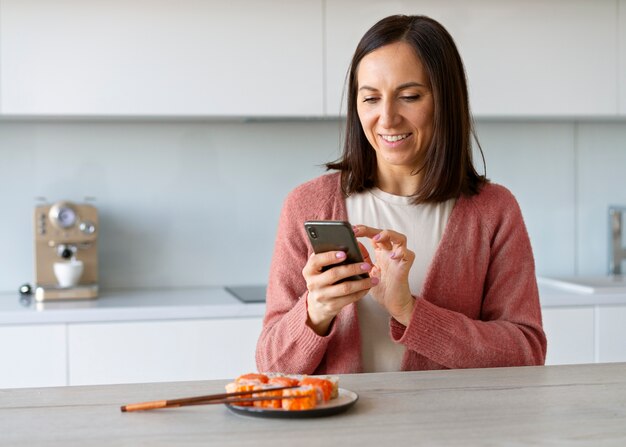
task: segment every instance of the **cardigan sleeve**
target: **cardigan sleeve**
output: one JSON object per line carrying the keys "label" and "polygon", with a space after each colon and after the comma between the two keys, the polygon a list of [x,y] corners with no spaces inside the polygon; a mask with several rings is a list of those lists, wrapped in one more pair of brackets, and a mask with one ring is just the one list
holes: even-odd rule
{"label": "cardigan sleeve", "polygon": [[259,371],[307,374],[311,374],[316,370],[323,358],[329,342],[333,336],[333,328],[327,336],[318,336],[307,324],[307,287],[301,271],[307,261],[309,253],[303,228],[303,219],[298,218],[303,212],[303,195],[297,188],[286,198],[280,217],[271,265],[266,298],[266,312],[261,333],[257,343],[256,354],[257,367]]}
{"label": "cardigan sleeve", "polygon": [[[478,247],[470,253],[472,262],[485,265],[480,269],[470,270],[470,274],[457,273],[454,277],[445,278],[453,287],[432,287],[424,296],[416,297],[415,308],[408,326],[404,326],[395,320],[391,319],[391,337],[407,347],[407,362],[417,354],[448,368],[467,368],[536,365],[545,364],[546,338],[542,328],[541,313],[531,245],[518,205],[511,193],[507,192],[491,199],[499,204],[477,212],[483,214],[473,234],[464,234],[465,240],[461,244]],[[447,299],[457,300],[462,299],[479,299],[479,318],[472,318],[459,311],[451,310],[442,305]],[[435,300],[429,293],[445,294],[447,290],[454,297],[438,296]],[[468,296],[466,290],[476,290],[477,297]],[[455,262],[452,255],[447,262]]]}

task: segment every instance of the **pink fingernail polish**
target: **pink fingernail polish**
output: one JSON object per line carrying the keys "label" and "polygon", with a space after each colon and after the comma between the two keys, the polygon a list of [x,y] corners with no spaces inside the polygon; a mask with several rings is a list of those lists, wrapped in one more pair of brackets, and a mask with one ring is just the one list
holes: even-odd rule
{"label": "pink fingernail polish", "polygon": [[377,234],[373,237],[373,240],[377,241],[378,240],[379,240],[381,236],[380,234],[381,233]]}
{"label": "pink fingernail polish", "polygon": [[371,269],[371,265],[367,263],[364,263],[360,265],[361,270],[367,271],[370,271]]}
{"label": "pink fingernail polish", "polygon": [[358,225],[357,227],[356,225],[352,227],[354,233],[356,234],[359,230]]}
{"label": "pink fingernail polish", "polygon": [[376,286],[379,282],[379,278],[375,277],[372,277],[371,280],[372,285]]}
{"label": "pink fingernail polish", "polygon": [[395,252],[390,252],[392,253],[388,256],[392,259],[395,259],[396,255]]}
{"label": "pink fingernail polish", "polygon": [[344,252],[337,252],[336,255],[337,258],[340,259],[344,258],[346,257],[346,253]]}

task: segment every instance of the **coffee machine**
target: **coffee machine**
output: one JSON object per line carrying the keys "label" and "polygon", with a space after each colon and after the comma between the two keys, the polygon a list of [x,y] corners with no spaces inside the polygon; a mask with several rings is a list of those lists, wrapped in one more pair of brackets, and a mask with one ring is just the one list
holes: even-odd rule
{"label": "coffee machine", "polygon": [[60,201],[53,204],[35,206],[34,217],[35,264],[35,297],[37,301],[81,299],[97,298],[98,293],[98,254],[97,249],[98,227],[98,210],[90,204],[78,204],[67,201]]}

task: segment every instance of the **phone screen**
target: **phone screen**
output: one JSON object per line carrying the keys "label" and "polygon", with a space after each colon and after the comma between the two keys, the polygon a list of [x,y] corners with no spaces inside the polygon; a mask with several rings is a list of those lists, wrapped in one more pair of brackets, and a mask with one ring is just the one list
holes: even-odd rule
{"label": "phone screen", "polygon": [[[322,253],[330,251],[344,251],[347,255],[345,260],[341,263],[336,265],[350,264],[364,261],[351,225],[347,222],[343,221],[307,221],[304,225],[309,239],[315,253]],[[366,272],[357,276],[346,278],[351,280],[367,278],[369,276]]]}

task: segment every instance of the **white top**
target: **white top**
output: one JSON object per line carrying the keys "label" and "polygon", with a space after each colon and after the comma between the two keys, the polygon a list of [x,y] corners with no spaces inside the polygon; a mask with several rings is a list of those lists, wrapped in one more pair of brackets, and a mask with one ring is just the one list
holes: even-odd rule
{"label": "white top", "polygon": [[[412,295],[419,295],[429,266],[443,234],[449,217],[456,201],[452,199],[442,203],[413,205],[410,197],[393,195],[376,188],[349,196],[346,200],[348,218],[352,225],[361,224],[381,229],[389,229],[404,234],[407,238],[407,248],[415,253],[416,257],[409,275],[409,284]],[[389,325],[390,317],[386,310],[368,294],[357,305],[361,335],[364,372],[382,372],[399,371],[405,346],[395,343],[391,338]],[[368,238],[358,239],[368,250],[374,263],[375,254]]]}

